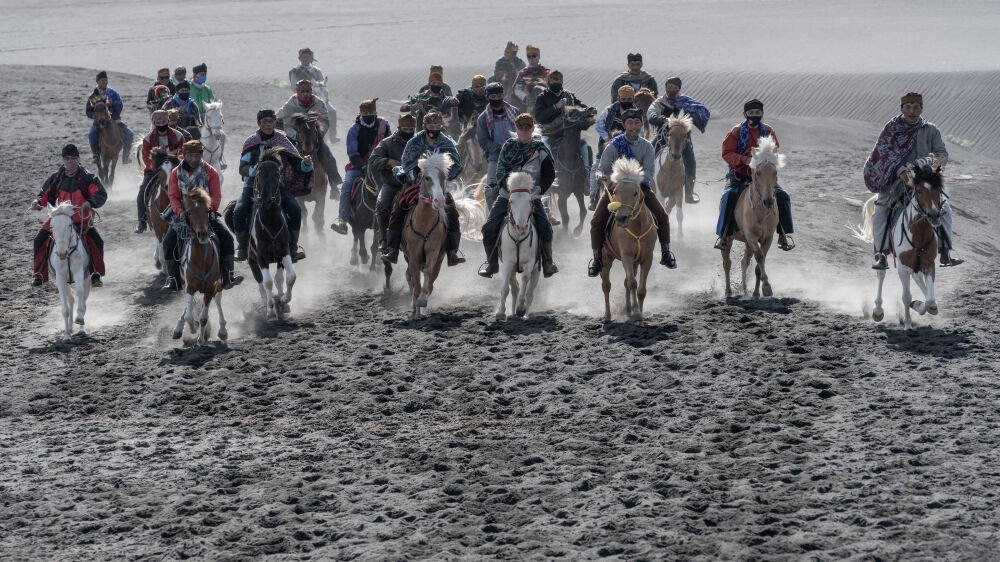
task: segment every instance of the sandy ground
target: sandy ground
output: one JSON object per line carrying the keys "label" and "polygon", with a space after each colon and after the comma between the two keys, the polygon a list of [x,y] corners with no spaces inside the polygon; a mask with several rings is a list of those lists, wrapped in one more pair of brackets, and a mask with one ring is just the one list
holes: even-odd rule
{"label": "sandy ground", "polygon": [[[0,105],[8,107],[0,171],[6,197],[0,204],[0,327],[6,350],[0,378],[0,551],[9,559],[107,559],[247,558],[273,553],[296,559],[607,557],[623,559],[990,559],[998,539],[998,359],[996,179],[1000,166],[981,145],[954,146],[948,170],[959,247],[968,264],[938,274],[940,317],[916,319],[918,330],[906,334],[898,324],[899,285],[891,271],[886,283],[887,321],[877,325],[868,319],[874,288],[867,248],[847,233],[865,195],[859,169],[891,107],[880,115],[810,113],[800,99],[826,95],[828,77],[769,76],[769,85],[798,80],[797,94],[775,88],[792,110],[768,112],[790,162],[780,177],[794,199],[798,249],[770,260],[775,299],[725,302],[718,254],[710,248],[723,167],[717,149],[736,112],[721,107],[705,135],[695,135],[704,204],[686,209],[685,239],[674,243],[680,269],[656,268],[650,278],[649,325],[603,324],[599,282],[585,277],[587,242],[561,233],[555,247],[561,273],[540,283],[536,317],[494,323],[497,284],[474,276],[483,249],[465,240],[469,264],[443,272],[426,321],[408,322],[400,277],[389,296],[379,290],[382,275],[347,266],[347,238],[309,233],[289,322],[269,325],[242,317],[258,292],[247,284],[225,295],[231,342],[195,348],[168,338],[183,303],[159,291],[150,235],[132,235],[136,171],[122,168],[102,214],[109,275],[89,301],[88,334],[69,346],[58,343],[58,296],[54,287],[29,288],[30,242],[43,216],[25,210],[68,140],[85,145],[81,98],[91,90],[93,69],[5,66]],[[231,163],[260,106],[278,106],[287,96],[285,87],[221,78],[214,86],[225,101]],[[126,117],[143,123],[146,78],[112,71],[112,83],[127,99]],[[744,97],[717,73],[692,74],[691,92],[721,105]],[[970,138],[958,114],[941,106],[926,116],[957,137]],[[364,85],[392,97],[414,79],[385,74]],[[880,87],[862,74],[838,77],[864,100]],[[927,73],[889,81],[948,85],[950,76]],[[606,88],[586,81],[584,101],[603,106]],[[356,89],[334,92],[343,108],[367,95]],[[236,195],[239,183],[232,175],[224,182],[227,199]],[[613,297],[621,304],[621,273],[616,271]],[[990,73],[974,73],[967,80],[996,80]]]}

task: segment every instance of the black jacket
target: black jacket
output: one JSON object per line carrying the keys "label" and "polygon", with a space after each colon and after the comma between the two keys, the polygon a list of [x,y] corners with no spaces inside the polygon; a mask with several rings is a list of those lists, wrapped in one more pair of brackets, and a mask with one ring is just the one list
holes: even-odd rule
{"label": "black jacket", "polygon": [[546,125],[552,122],[562,114],[562,110],[554,106],[561,100],[566,99],[566,105],[587,106],[579,101],[577,97],[571,92],[563,89],[558,95],[554,93],[549,89],[545,89],[536,99],[533,114],[535,119],[539,125]]}
{"label": "black jacket", "polygon": [[401,188],[402,185],[393,174],[389,161],[394,160],[398,162],[402,162],[402,157],[407,141],[403,139],[398,129],[391,135],[383,139],[373,150],[368,163],[371,171],[378,173],[377,177],[383,184],[387,184],[391,186]]}

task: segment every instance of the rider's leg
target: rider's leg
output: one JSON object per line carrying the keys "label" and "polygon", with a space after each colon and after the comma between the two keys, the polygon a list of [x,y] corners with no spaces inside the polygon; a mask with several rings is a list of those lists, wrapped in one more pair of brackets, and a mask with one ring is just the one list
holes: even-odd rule
{"label": "rider's leg", "polygon": [[715,244],[716,249],[723,249],[725,244],[724,240],[733,232],[733,215],[738,197],[744,186],[743,182],[737,181],[731,172],[727,179],[727,185],[723,192],[720,204],[720,212],[717,224],[716,234],[719,237]]}
{"label": "rider's leg", "polygon": [[244,187],[235,207],[233,213],[234,231],[238,245],[236,260],[244,262],[247,258],[247,248],[249,236],[249,223],[251,218],[253,190],[247,182]]}
{"label": "rider's leg", "polygon": [[[601,186],[598,184],[596,172],[595,174],[596,165],[592,168],[589,179],[589,210],[594,211],[596,207],[600,194]],[[595,158],[595,162],[600,162],[601,157],[607,144],[606,142],[600,142],[599,145],[598,152]]]}
{"label": "rider's leg", "polygon": [[294,262],[305,258],[305,253],[298,248],[298,240],[301,227],[302,215],[301,207],[295,197],[287,189],[280,189],[281,205],[283,211],[288,225],[290,237],[289,240],[289,249]]}
{"label": "rider's leg", "polygon": [[672,253],[669,248],[670,242],[670,236],[669,217],[652,189],[648,187],[643,187],[644,191],[644,201],[645,205],[652,213],[657,226],[657,236],[659,240],[661,248],[661,259],[660,264],[672,269],[676,267],[676,262]]}
{"label": "rider's leg", "polygon": [[148,211],[146,199],[146,192],[148,185],[152,178],[156,176],[157,172],[148,170],[144,172],[142,183],[141,181],[137,196],[137,216],[138,220],[135,229],[135,233],[143,233],[146,229],[148,217]]}
{"label": "rider's leg", "polygon": [[400,188],[399,186],[394,186],[383,182],[377,199],[375,211],[380,243],[380,247],[384,253],[387,246],[387,235],[388,223],[393,201]]}
{"label": "rider's leg", "polygon": [[198,126],[191,126],[185,128],[191,136],[192,140],[200,140],[201,136],[200,129]]}
{"label": "rider's leg", "polygon": [[[87,236],[96,248],[96,249],[100,256],[102,262],[103,262],[104,250],[104,241],[97,229],[92,227],[87,232]],[[102,287],[101,272],[94,270],[91,275],[92,287]],[[94,266],[94,258],[92,255],[91,264],[92,269]]]}
{"label": "rider's leg", "polygon": [[320,138],[320,142],[317,153],[317,157],[324,168],[324,172],[327,176],[330,188],[341,184],[341,177],[336,160],[331,150],[324,140]]}
{"label": "rider's leg", "polygon": [[942,204],[941,211],[941,226],[936,229],[941,264],[947,266],[952,266],[962,264],[964,260],[951,257],[950,253],[953,249],[952,226],[953,221],[951,208],[949,203],[946,199]]}
{"label": "rider's leg", "polygon": [[37,286],[48,280],[49,267],[47,261],[40,254],[45,243],[49,240],[51,235],[48,230],[40,229],[33,242],[34,269],[33,274],[33,285]]}
{"label": "rider's leg", "polygon": [[88,133],[88,139],[91,149],[93,157],[93,161],[97,164],[100,151],[100,133],[95,120],[92,125]]}
{"label": "rider's leg", "polygon": [[124,123],[119,121],[118,124],[121,130],[123,137],[122,162],[128,164],[134,138],[134,132]]}
{"label": "rider's leg", "polygon": [[692,204],[700,203],[700,197],[694,191],[694,183],[696,176],[696,161],[690,132],[688,133],[684,148],[682,152],[682,156],[685,169],[685,202]]}
{"label": "rider's leg", "polygon": [[401,198],[396,198],[390,213],[387,231],[386,246],[387,248],[382,260],[393,264],[397,262],[403,227],[403,223],[409,208],[404,208],[401,204]]}
{"label": "rider's leg", "polygon": [[457,265],[466,261],[464,257],[458,252],[461,238],[461,228],[458,210],[455,205],[453,197],[451,193],[445,193],[445,212],[447,219],[447,226],[446,243],[447,259],[449,267]]}
{"label": "rider's leg", "polygon": [[891,209],[894,200],[887,189],[886,192],[880,193],[877,198],[874,206],[872,218],[872,230],[874,250],[873,269],[888,269],[887,260],[887,256],[890,251],[891,234],[889,231],[889,224]]}
{"label": "rider's leg", "polygon": [[496,173],[498,161],[497,159],[493,159],[487,161],[487,183],[484,192],[487,208],[491,210],[499,194],[499,188],[496,184]]}
{"label": "rider's leg", "polygon": [[499,259],[498,242],[508,208],[509,200],[505,192],[495,200],[490,210],[489,217],[481,229],[487,260],[481,267],[478,273],[484,277],[490,277],[499,271]]}
{"label": "rider's leg", "polygon": [[232,236],[219,218],[213,218],[210,222],[210,226],[215,234],[218,241],[219,249],[219,263],[223,280],[223,289],[229,289],[242,282],[243,276],[235,276],[234,271],[234,241]]}
{"label": "rider's leg", "polygon": [[540,247],[540,251],[543,275],[547,278],[558,272],[558,267],[553,263],[552,249],[553,229],[540,203],[537,200],[532,202],[532,215],[534,223],[539,235]]}
{"label": "rider's leg", "polygon": [[180,290],[181,286],[181,280],[177,249],[177,235],[173,228],[168,229],[162,241],[167,278],[161,290]]}
{"label": "rider's leg", "polygon": [[602,191],[591,221],[591,225],[590,236],[592,249],[594,256],[588,268],[588,276],[595,277],[600,274],[603,268],[602,259],[602,248],[604,240],[604,234],[610,214],[608,207],[609,199],[606,191]]}
{"label": "rider's leg", "polygon": [[776,203],[778,207],[779,222],[778,229],[779,238],[778,243],[779,248],[787,251],[794,248],[794,242],[789,242],[788,236],[794,232],[790,207],[790,198],[787,192],[777,185],[775,195]]}
{"label": "rider's leg", "polygon": [[341,186],[338,216],[336,222],[331,225],[332,229],[341,234],[347,234],[347,226],[346,221],[350,218],[351,192],[353,184],[357,178],[361,176],[361,169],[351,169],[346,172],[343,184]]}

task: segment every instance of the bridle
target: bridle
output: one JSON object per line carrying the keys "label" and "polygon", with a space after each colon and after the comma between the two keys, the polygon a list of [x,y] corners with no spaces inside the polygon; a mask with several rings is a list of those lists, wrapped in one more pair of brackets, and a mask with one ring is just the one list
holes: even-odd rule
{"label": "bridle", "polygon": [[[527,223],[524,228],[517,224],[511,211],[511,208],[508,199],[507,224],[506,230],[510,240],[514,242],[516,251],[515,264],[520,264],[520,257],[521,245],[525,240],[532,239],[528,244],[533,244],[533,237],[535,233],[532,222],[530,212]],[[519,189],[510,190],[510,194],[519,193],[530,193],[532,190],[525,188],[517,188]],[[515,238],[513,232],[515,229],[521,232],[525,232],[521,238]]]}
{"label": "bridle", "polygon": [[757,179],[758,173],[756,169],[754,169],[750,187],[751,192],[747,198],[749,204],[754,213],[758,218],[758,220],[762,220],[766,217],[776,212],[777,205],[776,201],[766,212],[761,213],[754,204],[754,200],[753,193],[756,192],[757,196],[761,202],[761,206],[763,206],[763,194],[758,185]]}
{"label": "bridle", "polygon": [[259,225],[264,232],[273,240],[277,238],[283,230],[287,228],[287,222],[282,214],[281,227],[276,231],[272,231],[262,220],[260,216],[260,209],[265,207],[269,208],[280,204],[280,181],[271,194],[267,198],[261,196],[260,173],[262,168],[266,166],[273,166],[280,174],[281,166],[278,162],[271,160],[266,160],[258,164],[254,181],[254,199],[253,225]]}

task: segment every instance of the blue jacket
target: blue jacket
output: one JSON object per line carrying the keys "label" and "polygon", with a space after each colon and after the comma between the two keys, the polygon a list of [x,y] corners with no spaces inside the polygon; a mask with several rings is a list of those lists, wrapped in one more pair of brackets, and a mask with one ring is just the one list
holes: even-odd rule
{"label": "blue jacket", "polygon": [[123,101],[119,94],[113,89],[109,87],[104,95],[96,87],[87,100],[85,109],[87,118],[94,119],[94,105],[91,100],[96,96],[106,103],[111,114],[112,119],[116,121],[120,121],[120,117],[123,107]]}

